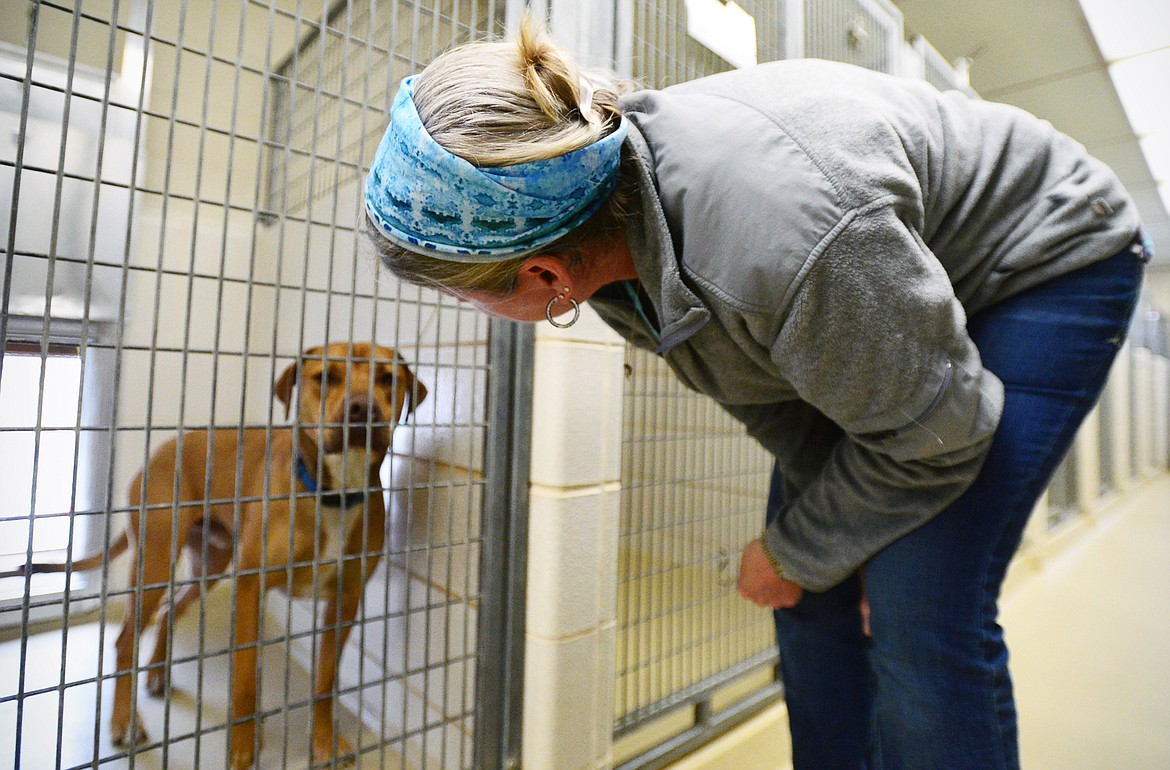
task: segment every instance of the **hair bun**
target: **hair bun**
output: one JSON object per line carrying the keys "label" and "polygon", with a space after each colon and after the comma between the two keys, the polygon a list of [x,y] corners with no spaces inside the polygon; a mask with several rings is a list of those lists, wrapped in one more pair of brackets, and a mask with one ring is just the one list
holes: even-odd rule
{"label": "hair bun", "polygon": [[572,113],[577,113],[582,120],[586,120],[586,115],[580,115],[579,107],[581,95],[580,74],[571,57],[550,40],[542,25],[527,13],[521,23],[517,41],[522,73],[527,87],[541,111],[553,122],[562,121]]}

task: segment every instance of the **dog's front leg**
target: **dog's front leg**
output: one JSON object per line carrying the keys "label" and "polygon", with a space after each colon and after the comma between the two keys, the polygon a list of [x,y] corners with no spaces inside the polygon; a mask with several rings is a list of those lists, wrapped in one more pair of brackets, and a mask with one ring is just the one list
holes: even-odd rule
{"label": "dog's front leg", "polygon": [[[254,718],[256,709],[257,645],[260,604],[259,575],[249,574],[238,578],[236,586],[236,620],[233,638],[232,663],[233,668],[230,719],[232,723],[230,734],[231,770],[245,770],[252,768],[259,745],[256,741],[256,722]],[[238,565],[240,570],[253,569],[242,562]]]}
{"label": "dog's front leg", "polygon": [[[334,755],[334,701],[332,694],[335,684],[340,657],[349,635],[361,600],[361,574],[351,575],[350,583],[357,583],[347,588],[341,575],[338,576],[338,591],[341,595],[340,603],[334,598],[326,604],[323,618],[326,624],[320,639],[317,676],[314,690],[313,757],[314,763],[328,762]],[[343,736],[337,735],[337,757],[345,757],[352,753],[351,745]]]}

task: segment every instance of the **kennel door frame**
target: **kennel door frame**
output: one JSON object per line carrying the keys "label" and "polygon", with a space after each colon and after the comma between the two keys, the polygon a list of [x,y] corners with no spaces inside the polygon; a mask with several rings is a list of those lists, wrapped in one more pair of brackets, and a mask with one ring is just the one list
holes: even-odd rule
{"label": "kennel door frame", "polygon": [[535,331],[532,325],[493,319],[489,331],[488,432],[485,450],[485,484],[482,514],[482,539],[476,680],[476,698],[473,764],[475,768],[519,768],[522,739],[529,486],[535,346]]}

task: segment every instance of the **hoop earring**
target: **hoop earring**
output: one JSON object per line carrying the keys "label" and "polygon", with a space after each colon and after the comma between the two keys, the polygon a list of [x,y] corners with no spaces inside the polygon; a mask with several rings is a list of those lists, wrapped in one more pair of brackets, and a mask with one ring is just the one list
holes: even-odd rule
{"label": "hoop earring", "polygon": [[580,314],[580,307],[576,300],[571,298],[565,297],[572,307],[574,312],[573,317],[566,323],[559,322],[554,319],[552,313],[553,306],[562,298],[562,294],[557,294],[551,299],[546,308],[546,318],[551,325],[557,328],[564,329],[573,326],[579,318]]}

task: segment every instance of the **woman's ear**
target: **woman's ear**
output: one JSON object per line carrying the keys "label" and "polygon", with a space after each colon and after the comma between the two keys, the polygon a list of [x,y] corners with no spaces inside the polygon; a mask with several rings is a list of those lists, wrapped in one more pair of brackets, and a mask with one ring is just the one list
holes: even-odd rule
{"label": "woman's ear", "polygon": [[517,276],[519,290],[537,290],[543,292],[560,293],[566,288],[570,289],[568,294],[572,294],[573,278],[565,262],[555,257],[548,255],[538,255],[529,259],[521,265]]}

